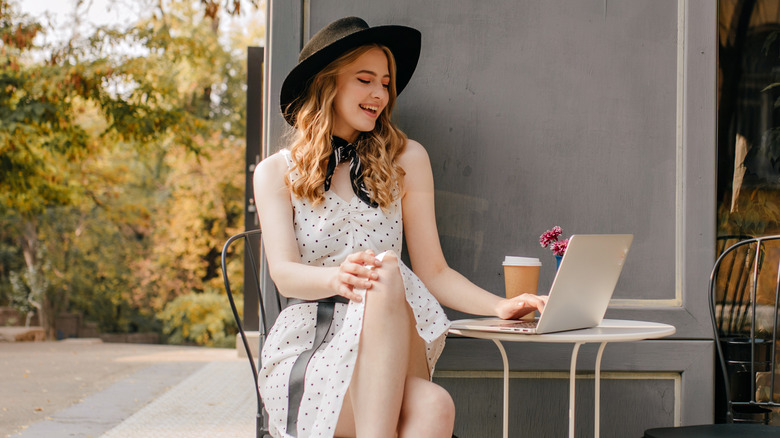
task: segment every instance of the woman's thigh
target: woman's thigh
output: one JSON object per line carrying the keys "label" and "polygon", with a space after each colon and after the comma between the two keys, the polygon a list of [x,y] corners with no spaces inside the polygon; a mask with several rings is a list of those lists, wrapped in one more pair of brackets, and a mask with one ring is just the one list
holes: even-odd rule
{"label": "woman's thigh", "polygon": [[408,364],[407,375],[421,378],[426,380],[430,380],[430,372],[426,355],[426,348],[424,340],[419,335],[415,326],[415,321],[412,310],[408,305],[407,307],[411,316],[410,320],[412,325],[410,332],[410,339],[409,343],[410,347],[409,363]]}
{"label": "woman's thigh", "polygon": [[[407,311],[409,312],[411,325],[409,344],[410,349],[409,362],[407,368],[407,377],[406,382],[409,382],[409,378],[413,377],[425,380],[430,380],[430,375],[426,353],[426,349],[424,341],[418,334],[415,327],[416,324],[411,307],[407,305]],[[356,437],[354,413],[351,400],[351,392],[352,388],[351,385],[345,396],[336,429],[335,437]],[[409,394],[405,389],[404,398]],[[403,404],[408,403],[405,398]]]}
{"label": "woman's thigh", "polygon": [[340,438],[351,438],[356,436],[355,422],[350,393],[350,389],[348,389],[343,401],[342,407],[336,428],[335,437]]}

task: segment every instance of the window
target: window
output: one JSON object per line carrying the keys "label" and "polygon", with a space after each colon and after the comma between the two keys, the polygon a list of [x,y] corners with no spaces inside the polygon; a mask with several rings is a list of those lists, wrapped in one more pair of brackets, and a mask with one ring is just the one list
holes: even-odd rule
{"label": "window", "polygon": [[738,237],[780,234],[780,2],[773,0],[720,0],[719,7],[718,112],[717,227],[720,251],[730,235]]}

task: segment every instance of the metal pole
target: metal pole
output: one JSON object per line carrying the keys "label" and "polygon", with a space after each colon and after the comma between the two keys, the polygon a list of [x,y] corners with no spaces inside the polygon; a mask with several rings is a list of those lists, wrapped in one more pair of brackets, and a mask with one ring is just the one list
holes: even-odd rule
{"label": "metal pole", "polygon": [[[253,193],[253,173],[256,166],[261,160],[262,129],[263,86],[263,69],[264,47],[248,47],[247,52],[246,152],[245,193],[245,230],[259,229],[259,225]],[[254,331],[259,330],[259,307],[257,286],[251,275],[252,269],[258,269],[252,267],[249,254],[245,252],[244,261],[244,313],[243,318],[245,330]],[[250,239],[249,244],[245,251],[251,251],[259,256],[259,242],[255,239]],[[261,260],[258,256],[253,260]]]}

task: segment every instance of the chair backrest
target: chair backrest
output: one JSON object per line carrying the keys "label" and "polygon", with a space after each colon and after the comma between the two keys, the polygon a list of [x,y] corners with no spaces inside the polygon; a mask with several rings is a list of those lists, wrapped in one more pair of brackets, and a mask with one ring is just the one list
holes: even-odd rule
{"label": "chair backrest", "polygon": [[[228,298],[239,332],[242,342],[251,367],[254,380],[254,386],[257,396],[257,437],[261,438],[268,435],[268,424],[258,386],[258,374],[259,364],[256,365],[244,326],[243,319],[240,315],[234,299],[229,276],[228,261],[229,256],[238,254],[237,248],[233,244],[239,241],[243,241],[244,267],[252,275],[244,275],[245,281],[242,289],[248,291],[254,291],[257,295],[259,323],[259,352],[262,347],[265,337],[281,307],[279,296],[274,287],[270,294],[264,294],[260,279],[261,241],[261,230],[251,230],[236,234],[228,239],[222,249],[221,259],[224,283]],[[253,309],[247,309],[245,304],[244,309],[245,316]]]}
{"label": "chair backrest", "polygon": [[725,380],[726,418],[728,422],[758,422],[768,423],[772,408],[780,407],[775,391],[775,385],[778,357],[778,304],[780,296],[780,235],[746,239],[734,244],[723,250],[714,265],[709,282],[710,308],[721,372]]}
{"label": "chair backrest", "polygon": [[742,332],[747,323],[749,296],[749,282],[751,278],[753,265],[756,260],[755,256],[756,244],[751,244],[753,236],[720,236],[717,240],[717,253],[721,258],[712,273],[717,274],[715,290],[717,300],[718,312],[716,320],[718,333],[723,337],[739,336]]}
{"label": "chair backrest", "polygon": [[733,245],[739,242],[751,239],[755,236],[745,235],[719,235],[716,240],[716,255],[718,256],[722,254],[725,250],[729,248]]}

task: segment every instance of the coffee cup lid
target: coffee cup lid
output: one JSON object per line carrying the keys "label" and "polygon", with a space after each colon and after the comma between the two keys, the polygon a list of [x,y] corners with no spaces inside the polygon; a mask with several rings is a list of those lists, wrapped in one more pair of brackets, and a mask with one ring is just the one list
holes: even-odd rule
{"label": "coffee cup lid", "polygon": [[536,258],[526,257],[510,256],[506,256],[503,265],[506,266],[542,266],[540,259]]}

